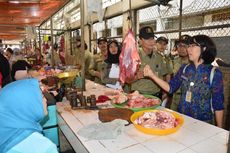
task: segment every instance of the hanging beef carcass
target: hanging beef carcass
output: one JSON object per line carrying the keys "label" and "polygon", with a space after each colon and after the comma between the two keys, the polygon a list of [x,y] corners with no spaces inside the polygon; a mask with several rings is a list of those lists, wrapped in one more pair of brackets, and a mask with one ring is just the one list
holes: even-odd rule
{"label": "hanging beef carcass", "polygon": [[60,48],[59,49],[59,57],[61,61],[62,64],[66,64],[65,61],[65,40],[64,36],[61,36],[60,40],[59,41]]}
{"label": "hanging beef carcass", "polygon": [[119,59],[120,74],[119,78],[122,83],[130,83],[133,81],[134,81],[137,70],[140,64],[141,64],[139,55],[137,49],[135,38],[133,32],[130,30],[129,30],[125,37],[123,42],[122,49]]}

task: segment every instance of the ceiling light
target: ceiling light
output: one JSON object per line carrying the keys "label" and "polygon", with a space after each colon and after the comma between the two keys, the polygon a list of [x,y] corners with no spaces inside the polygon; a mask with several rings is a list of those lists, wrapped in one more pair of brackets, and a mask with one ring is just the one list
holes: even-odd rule
{"label": "ceiling light", "polygon": [[9,3],[19,4],[21,2],[17,1],[9,1]]}
{"label": "ceiling light", "polygon": [[38,12],[36,11],[32,11],[32,13],[31,13],[33,17],[37,17],[38,16]]}
{"label": "ceiling light", "polygon": [[16,4],[23,3],[38,3],[41,1],[39,0],[10,0],[7,2]]}

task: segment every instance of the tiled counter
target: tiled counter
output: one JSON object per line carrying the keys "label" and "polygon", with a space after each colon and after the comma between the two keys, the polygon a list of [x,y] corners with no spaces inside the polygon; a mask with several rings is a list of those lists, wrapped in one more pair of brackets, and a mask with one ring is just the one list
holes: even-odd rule
{"label": "tiled counter", "polygon": [[[89,124],[96,123],[100,122],[98,118],[98,111],[92,110],[72,110],[68,102],[64,102],[60,103],[57,103],[58,117],[58,123],[60,128],[72,146],[74,150],[78,153],[88,153],[86,152],[95,153],[227,153],[227,146],[228,142],[229,132],[225,130],[200,121],[194,119],[187,116],[183,115],[184,121],[185,119],[183,126],[175,133],[166,136],[162,136],[148,135],[138,131],[133,125],[126,126],[123,134],[119,136],[115,139],[103,140],[89,140],[77,134],[78,130]],[[103,89],[99,89],[97,84],[97,88],[93,89],[95,95],[103,94],[106,89],[103,86]],[[87,82],[88,89],[96,84],[90,84],[93,82]],[[91,94],[88,90],[86,94]]]}

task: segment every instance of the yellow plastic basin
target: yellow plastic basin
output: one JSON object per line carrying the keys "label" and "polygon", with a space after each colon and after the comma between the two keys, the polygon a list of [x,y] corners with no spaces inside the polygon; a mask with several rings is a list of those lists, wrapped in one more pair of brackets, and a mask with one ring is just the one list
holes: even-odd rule
{"label": "yellow plastic basin", "polygon": [[68,78],[72,78],[76,77],[76,74],[77,76],[79,71],[77,70],[75,71],[65,72],[57,74],[57,76],[59,79]]}
{"label": "yellow plastic basin", "polygon": [[175,128],[165,129],[150,128],[146,128],[137,124],[134,123],[134,122],[138,117],[143,115],[146,112],[155,112],[160,110],[144,110],[142,111],[136,112],[132,115],[130,119],[131,121],[137,129],[144,133],[148,134],[157,135],[166,135],[176,132],[182,125],[184,121],[184,118],[183,120],[182,116],[175,112],[168,110],[162,110],[165,111],[170,112],[171,114],[175,116],[175,117],[179,122],[179,123]]}

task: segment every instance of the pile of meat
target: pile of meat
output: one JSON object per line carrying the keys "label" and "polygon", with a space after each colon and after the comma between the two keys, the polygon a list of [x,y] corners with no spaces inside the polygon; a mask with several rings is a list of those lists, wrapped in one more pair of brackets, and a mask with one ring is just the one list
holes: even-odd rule
{"label": "pile of meat", "polygon": [[170,112],[164,111],[157,111],[155,112],[146,112],[141,116],[137,118],[134,122],[134,123],[144,127],[147,128],[167,129],[173,128],[177,126],[179,123],[178,119],[176,119],[174,115],[173,116]]}
{"label": "pile of meat", "polygon": [[116,104],[120,104],[126,102],[127,100],[127,106],[125,107],[132,108],[145,108],[154,106],[160,104],[160,103],[159,99],[149,98],[147,98],[139,93],[140,92],[136,91],[132,93],[127,95],[128,94],[126,94],[122,92],[119,93],[112,98],[113,100],[112,102]]}
{"label": "pile of meat", "polygon": [[128,99],[127,95],[123,92],[118,92],[117,94],[113,96],[112,101],[114,104],[120,104],[126,102]]}
{"label": "pile of meat", "polygon": [[128,94],[128,101],[127,106],[130,108],[145,108],[154,106],[160,104],[160,103],[159,99],[147,98],[144,96],[138,93],[140,92],[136,91],[131,94]]}

